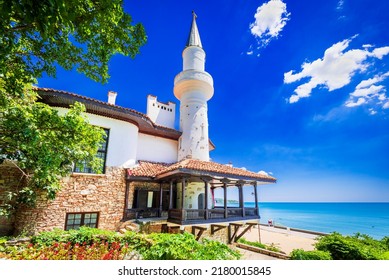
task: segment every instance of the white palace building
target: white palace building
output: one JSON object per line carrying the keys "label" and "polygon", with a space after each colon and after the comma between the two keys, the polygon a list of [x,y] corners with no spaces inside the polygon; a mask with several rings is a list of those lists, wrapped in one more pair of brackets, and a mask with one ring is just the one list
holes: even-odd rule
{"label": "white palace building", "polygon": [[[115,104],[116,92],[108,92],[108,101],[104,102],[76,94],[54,89],[37,88],[41,101],[65,113],[74,102],[80,102],[85,105],[90,123],[105,129],[107,136],[97,155],[105,161],[100,174],[96,174],[85,164],[79,167],[68,177],[62,179],[62,187],[54,200],[48,201],[43,198],[39,199],[35,209],[19,209],[11,221],[0,223],[0,228],[4,233],[8,231],[33,233],[54,228],[69,229],[76,229],[83,225],[117,231],[123,223],[130,220],[157,220],[166,225],[177,225],[182,227],[192,225],[216,225],[252,221],[258,222],[259,216],[258,203],[258,185],[277,182],[273,177],[211,161],[209,154],[215,147],[209,138],[208,128],[207,101],[211,99],[214,93],[212,76],[205,71],[205,52],[202,46],[196,22],[196,17],[194,13],[188,39],[182,54],[183,60],[183,69],[174,78],[174,95],[180,102],[179,129],[175,128],[176,103],[163,103],[150,94],[147,98],[147,110],[146,114]],[[10,167],[2,166],[0,178],[0,191],[5,191],[8,187],[12,187],[12,179],[10,174],[17,175]],[[250,188],[256,202],[252,208],[245,207],[244,188]],[[228,196],[230,188],[234,188],[238,198],[232,203]]]}

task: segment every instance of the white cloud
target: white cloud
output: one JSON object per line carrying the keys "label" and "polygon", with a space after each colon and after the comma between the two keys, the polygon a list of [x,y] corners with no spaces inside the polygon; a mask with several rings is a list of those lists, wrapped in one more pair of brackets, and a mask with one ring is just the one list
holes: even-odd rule
{"label": "white cloud", "polygon": [[351,101],[348,101],[345,105],[345,106],[350,107],[354,107],[359,106],[366,103],[366,99],[364,98],[357,98],[359,99],[355,102]]}
{"label": "white cloud", "polygon": [[373,50],[373,51],[374,57],[375,55],[378,59],[382,59],[385,55],[389,54],[389,46],[386,47],[378,48],[377,48]]}
{"label": "white cloud", "polygon": [[268,175],[270,174],[265,171],[262,170],[257,173],[261,175],[270,176]]}
{"label": "white cloud", "polygon": [[[321,86],[331,91],[341,88],[349,84],[353,76],[358,72],[364,72],[371,66],[367,61],[368,58],[373,58],[382,59],[385,55],[389,54],[389,47],[377,48],[370,51],[366,49],[356,49],[346,50],[349,46],[350,42],[357,36],[353,36],[352,38],[344,40],[333,45],[324,52],[324,56],[312,62],[306,62],[301,65],[302,71],[296,73],[292,70],[284,74],[284,83],[288,84],[299,81],[304,78],[309,78],[308,82],[302,83],[294,90],[294,94],[289,98],[289,102],[292,103],[298,102],[300,98],[305,98],[310,96],[314,88]],[[349,104],[355,104],[358,102],[353,102]]]}
{"label": "white cloud", "polygon": [[365,48],[370,48],[375,47],[373,45],[369,44],[363,44],[362,47]]}
{"label": "white cloud", "polygon": [[362,88],[356,88],[356,89],[351,95],[355,97],[367,97],[372,95],[376,95],[380,93],[385,89],[384,86],[380,85],[381,86],[371,85],[370,87]]}
{"label": "white cloud", "polygon": [[344,8],[345,0],[340,0],[337,2],[336,11],[340,14],[338,18],[340,20],[342,20],[346,18],[346,17],[343,13]]}
{"label": "white cloud", "polygon": [[343,9],[344,1],[345,0],[339,0],[337,4],[337,5],[336,9],[338,10],[342,10]]}
{"label": "white cloud", "polygon": [[257,8],[256,14],[254,15],[255,21],[250,24],[250,30],[252,34],[256,37],[261,47],[266,46],[273,38],[277,38],[285,26],[287,22],[290,18],[290,14],[286,8],[286,4],[281,0],[270,0],[269,2],[265,3]]}
{"label": "white cloud", "polygon": [[378,75],[372,78],[365,80],[361,81],[356,87],[356,89],[358,89],[365,88],[380,82],[384,80],[385,78],[389,76],[389,72],[386,73],[382,75]]}
{"label": "white cloud", "polygon": [[[389,99],[386,95],[386,88],[382,85],[378,85],[383,81],[389,76],[389,72],[388,72],[381,75],[377,75],[372,78],[367,79],[360,82],[356,87],[354,92],[350,93],[349,99],[346,101],[345,106],[350,107],[356,107],[366,103],[373,104],[377,107],[381,107],[385,109],[389,107]],[[376,114],[377,112],[375,109],[371,108],[369,110],[372,115]]]}

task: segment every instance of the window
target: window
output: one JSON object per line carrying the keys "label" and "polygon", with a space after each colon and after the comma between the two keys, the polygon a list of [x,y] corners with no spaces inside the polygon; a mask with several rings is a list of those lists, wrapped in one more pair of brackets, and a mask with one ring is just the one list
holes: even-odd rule
{"label": "window", "polygon": [[134,208],[158,208],[159,191],[138,190],[137,190],[135,190],[134,197]]}
{"label": "window", "polygon": [[93,228],[97,228],[98,222],[99,213],[97,212],[92,212],[90,213],[67,213],[66,215],[65,230],[75,229],[79,229],[81,226],[85,226]]}
{"label": "window", "polygon": [[79,173],[105,173],[105,169],[107,152],[109,133],[109,129],[103,129],[105,133],[105,136],[104,136],[97,153],[95,157],[102,159],[102,161],[101,165],[97,170],[93,170],[89,165],[87,161],[78,162],[75,166],[74,168],[74,172]]}

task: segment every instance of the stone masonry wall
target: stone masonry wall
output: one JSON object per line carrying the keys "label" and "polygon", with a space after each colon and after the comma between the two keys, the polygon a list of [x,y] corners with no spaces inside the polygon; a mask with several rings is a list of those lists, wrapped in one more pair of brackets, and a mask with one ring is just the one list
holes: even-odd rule
{"label": "stone masonry wall", "polygon": [[58,192],[55,200],[49,201],[42,196],[38,197],[36,209],[27,208],[19,209],[15,217],[15,234],[24,233],[33,234],[40,231],[47,231],[56,228],[64,229],[65,225],[66,213],[75,212],[99,212],[98,228],[112,230],[116,230],[123,216],[126,183],[125,182],[125,171],[123,168],[111,167],[106,167],[106,174],[73,174],[69,177],[62,179],[62,189]]}
{"label": "stone masonry wall", "polygon": [[[10,192],[21,186],[22,182],[23,176],[22,172],[11,163],[9,162],[5,162],[0,165],[0,207],[4,206],[7,201],[8,192]],[[14,217],[7,218],[0,215],[0,236],[10,235],[13,233],[14,221]]]}

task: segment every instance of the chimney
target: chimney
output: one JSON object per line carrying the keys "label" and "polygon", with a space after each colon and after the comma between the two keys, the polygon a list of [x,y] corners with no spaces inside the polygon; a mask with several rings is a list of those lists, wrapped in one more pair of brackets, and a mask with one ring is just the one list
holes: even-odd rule
{"label": "chimney", "polygon": [[117,93],[113,91],[108,91],[108,103],[112,105],[115,105],[116,97],[117,97]]}

